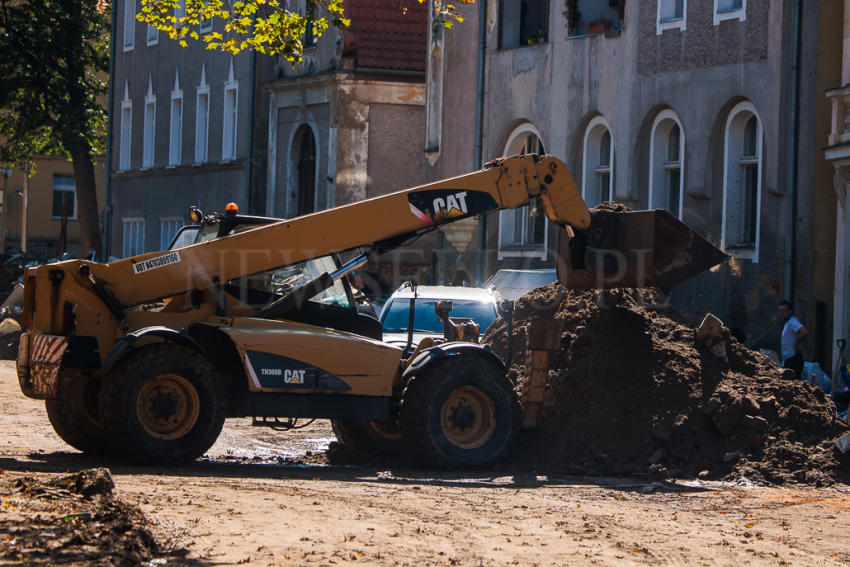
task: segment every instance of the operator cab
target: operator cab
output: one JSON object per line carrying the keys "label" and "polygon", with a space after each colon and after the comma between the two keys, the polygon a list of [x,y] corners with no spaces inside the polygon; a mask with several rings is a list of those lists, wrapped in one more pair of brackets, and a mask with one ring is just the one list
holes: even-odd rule
{"label": "operator cab", "polygon": [[[275,302],[312,282],[324,274],[330,274],[342,267],[337,255],[329,255],[229,280],[223,287],[224,291],[233,298],[259,312]],[[382,335],[381,325],[376,317],[358,311],[353,291],[346,278],[339,278],[326,288],[304,299],[297,308],[288,312],[281,318],[358,334],[381,341]],[[213,213],[205,216],[197,207],[191,207],[190,218],[198,224],[183,226],[169,244],[169,250],[224,237],[262,225],[281,221],[286,219],[241,215],[231,202],[225,214]]]}

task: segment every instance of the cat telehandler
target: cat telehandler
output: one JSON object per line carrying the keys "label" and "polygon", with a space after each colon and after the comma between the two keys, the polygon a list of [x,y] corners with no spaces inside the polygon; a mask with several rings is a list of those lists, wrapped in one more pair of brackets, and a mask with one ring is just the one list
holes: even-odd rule
{"label": "cat telehandler", "polygon": [[[659,211],[589,213],[565,164],[551,156],[527,155],[499,158],[477,172],[290,219],[243,215],[231,204],[223,214],[190,213],[195,226],[185,227],[170,249],[103,263],[76,259],[26,269],[24,276],[23,328],[17,365],[20,387],[27,397],[46,399],[46,412],[57,434],[71,446],[91,454],[121,454],[143,463],[182,463],[199,457],[213,445],[227,417],[254,417],[254,423],[284,428],[298,418],[329,418],[340,442],[365,451],[407,450],[431,467],[484,466],[503,456],[519,430],[520,407],[502,361],[486,347],[470,342],[444,342],[412,352],[382,342],[379,322],[357,310],[345,275],[365,262],[367,255],[390,250],[439,225],[496,210],[541,204],[551,222],[567,228],[558,263],[559,280],[570,287],[670,287],[722,261],[724,255],[669,214]],[[361,253],[344,265],[336,254]]]}

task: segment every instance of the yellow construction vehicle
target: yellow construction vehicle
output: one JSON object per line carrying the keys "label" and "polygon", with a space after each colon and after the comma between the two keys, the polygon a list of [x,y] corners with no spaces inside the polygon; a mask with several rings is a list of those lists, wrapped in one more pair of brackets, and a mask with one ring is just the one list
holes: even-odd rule
{"label": "yellow construction vehicle", "polygon": [[[534,197],[541,201],[550,220],[574,231],[558,276],[582,286],[672,285],[721,261],[724,255],[667,214],[606,213],[593,222],[566,166],[554,157],[530,155],[502,158],[473,173],[284,221],[243,215],[234,210],[207,216],[193,210],[194,232],[179,237],[192,244],[106,263],[74,259],[25,270],[23,326],[18,362],[19,383],[25,396],[46,399],[47,414],[55,430],[67,443],[85,452],[122,454],[143,463],[180,463],[199,457],[216,441],[226,417],[253,417],[256,423],[285,427],[293,418],[330,418],[340,441],[362,450],[408,449],[434,467],[488,465],[506,452],[519,429],[519,404],[501,360],[486,348],[473,343],[447,342],[424,348],[405,358],[403,349],[380,342],[380,325],[356,311],[344,275],[366,261],[363,255],[340,267],[334,255],[346,251],[385,251],[444,223],[496,210],[524,206]],[[648,249],[633,251],[632,241]]]}

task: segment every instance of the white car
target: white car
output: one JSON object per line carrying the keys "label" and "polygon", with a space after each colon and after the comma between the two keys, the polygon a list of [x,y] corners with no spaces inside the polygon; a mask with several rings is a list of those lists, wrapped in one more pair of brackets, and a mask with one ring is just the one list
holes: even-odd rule
{"label": "white car", "polygon": [[[413,329],[414,329],[412,345],[417,345],[424,337],[443,338],[444,328],[443,323],[435,312],[436,301],[451,300],[453,307],[449,317],[471,318],[479,324],[482,335],[498,315],[496,304],[498,297],[491,289],[472,287],[448,286],[416,286]],[[414,296],[414,291],[408,284],[404,284],[389,297],[380,314],[380,319],[383,329],[383,341],[398,346],[407,345],[410,301]]]}
{"label": "white car", "polygon": [[499,294],[500,298],[514,301],[531,290],[548,284],[557,281],[556,269],[552,268],[545,269],[500,269],[485,282],[484,287],[492,288]]}

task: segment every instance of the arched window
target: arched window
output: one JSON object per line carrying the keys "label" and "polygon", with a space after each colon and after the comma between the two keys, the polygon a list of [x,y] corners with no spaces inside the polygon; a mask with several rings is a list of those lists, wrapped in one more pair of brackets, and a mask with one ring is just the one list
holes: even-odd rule
{"label": "arched window", "polygon": [[665,209],[675,216],[681,218],[682,214],[683,188],[684,138],[678,118],[672,110],[663,110],[656,118],[652,127],[650,151],[649,186],[649,194],[648,203],[650,209],[658,208]]}
{"label": "arched window", "polygon": [[303,124],[296,133],[294,146],[297,150],[296,157],[297,186],[298,190],[297,199],[297,216],[311,213],[315,211],[316,191],[316,147],[315,138],[310,127]]}
{"label": "arched window", "polygon": [[[529,205],[518,209],[501,211],[500,220],[499,258],[510,256],[528,256],[544,258],[546,254],[547,224],[543,204],[539,198],[533,197]],[[511,133],[503,155],[530,154],[545,154],[545,149],[538,132],[531,124],[523,124]]]}
{"label": "arched window", "polygon": [[735,106],[730,113],[726,127],[725,144],[722,238],[721,246],[736,257],[750,259],[754,262],[758,261],[760,218],[762,155],[762,128],[760,120],[752,104],[748,102],[742,102]]}
{"label": "arched window", "polygon": [[592,207],[602,202],[612,200],[614,183],[613,176],[614,155],[612,139],[607,121],[603,117],[599,116],[590,121],[585,134],[583,152],[583,162],[582,195],[588,207]]}

